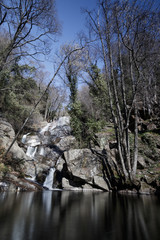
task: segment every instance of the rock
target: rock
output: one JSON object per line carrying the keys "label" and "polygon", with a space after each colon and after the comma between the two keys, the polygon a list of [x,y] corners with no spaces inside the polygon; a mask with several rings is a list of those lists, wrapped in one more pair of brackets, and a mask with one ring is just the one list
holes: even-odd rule
{"label": "rock", "polygon": [[24,164],[22,166],[22,170],[26,176],[27,177],[34,180],[36,177],[36,169],[33,161],[26,161],[28,162],[24,162]]}
{"label": "rock", "polygon": [[144,169],[146,167],[146,163],[144,157],[142,156],[138,156],[137,164],[137,168],[140,169]]}
{"label": "rock", "polygon": [[82,191],[82,188],[81,187],[77,187],[70,185],[70,183],[68,179],[64,178],[62,180],[62,188],[65,190],[72,190],[76,191],[74,190]]}
{"label": "rock", "polygon": [[152,131],[155,129],[157,129],[156,125],[153,123],[149,123],[147,126],[147,130]]}
{"label": "rock", "polygon": [[[5,120],[4,119],[0,119],[0,139],[1,147],[3,147],[6,151],[12,142],[15,136],[15,133],[10,123],[9,123]],[[20,160],[31,160],[30,157],[26,156],[25,152],[18,146],[17,142],[15,142],[12,147],[10,151],[11,154],[13,159]]]}
{"label": "rock", "polygon": [[102,170],[102,165],[99,161],[97,157],[88,149],[71,149],[67,151],[64,154],[65,159],[68,169],[72,174],[73,175],[82,179],[86,181],[87,182],[92,183],[93,179],[94,176],[97,175],[101,174]]}
{"label": "rock", "polygon": [[70,150],[68,149],[73,148],[75,147],[77,142],[76,141],[75,137],[73,136],[68,136],[60,138],[60,141],[56,144],[58,148],[59,147],[62,151],[66,150]]}
{"label": "rock", "polygon": [[8,190],[9,188],[9,184],[8,183],[3,181],[4,182],[0,182],[0,192],[4,192]]}
{"label": "rock", "polygon": [[84,192],[85,191],[92,190],[92,191],[97,189],[95,188],[94,190],[93,186],[92,186],[89,184],[84,184],[82,187]]}
{"label": "rock", "polygon": [[0,183],[0,191],[10,191],[14,192],[23,191],[35,191],[42,190],[42,188],[40,186],[33,182],[23,178],[19,178],[16,172],[10,173],[6,174],[5,179],[4,181]]}
{"label": "rock", "polygon": [[109,191],[108,185],[107,184],[103,178],[99,176],[94,176],[93,181],[94,184],[103,189],[107,191]]}
{"label": "rock", "polygon": [[60,157],[57,162],[56,165],[56,169],[61,172],[63,169],[63,167],[65,163],[64,159]]}
{"label": "rock", "polygon": [[142,181],[141,184],[140,191],[139,189],[139,194],[144,194],[148,195],[151,194],[155,194],[156,190],[156,189],[153,188],[153,187]]}
{"label": "rock", "polygon": [[102,133],[97,133],[95,134],[96,138],[96,140],[100,148],[102,149],[106,147],[107,144],[108,146],[108,142],[109,136],[107,135],[109,135],[107,131]]}

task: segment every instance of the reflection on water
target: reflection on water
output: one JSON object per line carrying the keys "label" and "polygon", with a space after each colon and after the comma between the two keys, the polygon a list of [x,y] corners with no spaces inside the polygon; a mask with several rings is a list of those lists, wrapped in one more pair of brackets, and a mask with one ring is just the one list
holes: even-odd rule
{"label": "reflection on water", "polygon": [[106,193],[92,193],[88,192],[84,193],[76,192],[59,192],[45,191],[42,193],[22,193],[14,194],[0,193],[0,239],[5,240],[89,240],[106,240],[122,240],[126,239],[131,240],[160,240],[160,202],[158,198],[153,196],[143,196],[139,197],[135,196],[123,196]]}

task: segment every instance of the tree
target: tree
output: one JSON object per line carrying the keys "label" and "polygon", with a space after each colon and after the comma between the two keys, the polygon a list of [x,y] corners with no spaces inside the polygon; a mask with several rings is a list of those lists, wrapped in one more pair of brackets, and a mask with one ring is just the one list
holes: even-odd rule
{"label": "tree", "polygon": [[4,89],[0,89],[1,94],[0,98],[1,102],[1,111],[2,113],[13,126],[15,131],[17,132],[19,128],[20,127],[30,111],[32,107],[37,100],[39,96],[39,92],[37,84],[34,78],[33,77],[33,72],[36,72],[35,68],[31,67],[28,65],[19,65],[19,61],[15,61],[10,70],[10,72],[8,72],[7,79],[7,84],[6,84]]}
{"label": "tree", "polygon": [[57,87],[51,86],[49,90],[48,89],[47,97],[46,101],[45,108],[44,118],[48,121],[53,121],[54,118],[60,116],[63,108],[63,104],[65,101],[66,97],[66,93],[65,89],[60,88],[62,87]]}
{"label": "tree", "polygon": [[44,91],[45,92],[42,92],[40,96],[36,102],[35,103],[28,115],[27,117],[20,128],[10,145],[6,151],[3,156],[5,158],[10,150],[17,139],[19,135],[23,129],[24,128],[31,117],[39,104],[42,100],[48,91],[48,90],[50,87],[50,86],[54,80],[62,66],[65,62],[68,57],[72,54],[74,54],[74,52],[79,51],[83,49],[83,47],[81,48],[76,48],[69,52],[63,59],[59,64],[53,76],[47,85]]}
{"label": "tree", "polygon": [[[103,56],[105,78],[107,83],[107,88],[111,113],[114,125],[118,151],[122,172],[126,179],[134,179],[136,174],[138,154],[138,104],[142,99],[140,87],[142,91],[143,82],[147,82],[147,68],[145,62],[149,62],[153,50],[157,45],[157,36],[156,31],[158,27],[159,20],[158,15],[158,10],[155,8],[154,1],[150,2],[142,1],[116,1],[99,0],[98,11],[91,12],[86,10],[87,16],[88,16],[90,36],[99,41],[101,48],[101,56]],[[134,146],[131,146],[130,135],[129,137],[130,117],[132,112],[134,112]],[[151,30],[154,33],[152,37],[149,33]],[[130,95],[128,95],[127,88],[128,86]],[[127,65],[124,61],[125,57],[127,60]],[[152,44],[150,44],[150,40],[152,40]]]}
{"label": "tree", "polygon": [[[82,114],[81,105],[77,98],[78,90],[78,77],[83,65],[81,62],[83,51],[81,50],[82,51],[77,51],[73,54],[68,56],[65,61],[63,66],[65,75],[64,80],[64,82],[69,89],[70,94],[69,97],[69,103],[68,105],[69,113],[71,117],[71,127],[74,135],[81,143],[82,131],[82,120],[81,122]],[[69,52],[76,48],[78,46],[64,45],[61,49],[61,55],[67,56]]]}
{"label": "tree", "polygon": [[8,42],[4,48],[0,52],[0,71],[6,66],[8,60],[11,55],[10,61],[15,58],[17,58],[20,56],[26,57],[29,56],[33,58],[39,53],[46,54],[49,49],[47,44],[47,38],[57,34],[59,29],[59,25],[57,19],[55,8],[55,1],[53,0],[10,0],[6,2],[5,0],[1,0],[0,3],[1,30],[1,34],[5,29],[8,35]]}

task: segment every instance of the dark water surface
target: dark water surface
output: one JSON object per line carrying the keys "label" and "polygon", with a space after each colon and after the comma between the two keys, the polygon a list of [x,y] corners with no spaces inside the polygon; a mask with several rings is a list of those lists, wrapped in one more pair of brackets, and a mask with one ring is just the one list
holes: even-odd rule
{"label": "dark water surface", "polygon": [[109,193],[95,193],[87,192],[85,193],[75,192],[46,191],[42,193],[23,193],[13,194],[0,193],[0,240],[106,240],[122,240],[126,239],[131,240],[160,240],[160,200],[158,197],[150,196],[132,196],[116,195]]}

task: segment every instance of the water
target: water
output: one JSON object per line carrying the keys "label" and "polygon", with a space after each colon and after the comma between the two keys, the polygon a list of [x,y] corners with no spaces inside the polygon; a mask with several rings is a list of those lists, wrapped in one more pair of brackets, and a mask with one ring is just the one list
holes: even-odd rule
{"label": "water", "polygon": [[54,173],[56,169],[54,168],[50,168],[49,173],[45,180],[43,184],[43,187],[45,187],[49,189],[49,190],[53,190],[52,186],[53,184],[54,177]]}
{"label": "water", "polygon": [[26,155],[32,158],[34,158],[35,155],[37,150],[37,147],[35,147],[29,146],[27,149]]}
{"label": "water", "polygon": [[13,194],[0,193],[0,239],[5,240],[126,240],[160,240],[160,201],[157,197],[145,196],[138,197],[136,196],[123,196],[106,193],[96,193],[88,192],[84,193],[78,192],[67,192],[45,191],[42,193],[23,193]]}
{"label": "water", "polygon": [[27,136],[31,133],[26,133],[28,134],[23,135],[21,142],[24,144],[25,144]]}

